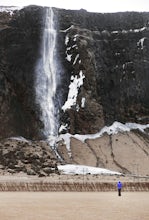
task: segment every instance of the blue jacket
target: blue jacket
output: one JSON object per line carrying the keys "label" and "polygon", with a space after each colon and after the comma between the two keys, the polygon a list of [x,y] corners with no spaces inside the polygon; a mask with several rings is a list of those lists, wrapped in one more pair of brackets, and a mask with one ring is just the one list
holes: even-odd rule
{"label": "blue jacket", "polygon": [[117,184],[117,188],[120,189],[122,188],[122,183],[119,181]]}

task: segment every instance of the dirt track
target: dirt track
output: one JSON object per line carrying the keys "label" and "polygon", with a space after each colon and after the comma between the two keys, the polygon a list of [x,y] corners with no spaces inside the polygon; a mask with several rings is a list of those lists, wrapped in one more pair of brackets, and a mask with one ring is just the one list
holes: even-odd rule
{"label": "dirt track", "polygon": [[123,192],[121,197],[118,197],[116,192],[64,192],[0,192],[0,219],[5,220],[65,220],[127,220],[149,220],[149,192]]}

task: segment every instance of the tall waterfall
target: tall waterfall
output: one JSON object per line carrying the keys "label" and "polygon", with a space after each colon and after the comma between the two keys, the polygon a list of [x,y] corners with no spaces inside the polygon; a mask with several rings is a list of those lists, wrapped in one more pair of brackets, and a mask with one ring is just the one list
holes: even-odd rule
{"label": "tall waterfall", "polygon": [[39,104],[41,111],[41,120],[43,124],[43,131],[44,136],[48,138],[50,136],[56,136],[58,132],[58,124],[57,111],[55,101],[56,89],[57,85],[56,72],[56,64],[57,66],[56,57],[56,30],[54,26],[54,14],[52,8],[47,8],[46,11],[45,21],[45,25],[43,33],[43,37],[41,51],[41,56],[39,60],[38,61],[36,68],[36,83],[35,87],[36,93],[36,100],[37,104]]}

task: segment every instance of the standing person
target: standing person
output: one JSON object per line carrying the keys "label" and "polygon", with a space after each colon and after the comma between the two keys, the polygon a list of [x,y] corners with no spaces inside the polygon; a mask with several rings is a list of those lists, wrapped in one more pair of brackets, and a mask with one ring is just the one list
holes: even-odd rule
{"label": "standing person", "polygon": [[117,183],[118,195],[119,196],[121,196],[122,183],[120,181]]}

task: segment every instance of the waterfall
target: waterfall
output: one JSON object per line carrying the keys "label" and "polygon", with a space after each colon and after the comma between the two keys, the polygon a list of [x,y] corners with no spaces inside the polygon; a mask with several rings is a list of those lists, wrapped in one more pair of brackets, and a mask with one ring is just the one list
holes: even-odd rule
{"label": "waterfall", "polygon": [[57,66],[56,55],[56,30],[54,24],[54,14],[52,8],[47,8],[46,10],[45,21],[45,27],[44,27],[42,43],[41,50],[41,56],[37,63],[36,70],[36,81],[35,85],[36,95],[36,101],[40,108],[41,112],[41,120],[44,126],[42,130],[44,136],[47,138],[50,136],[57,136],[58,132],[58,123],[57,110],[55,102],[55,98],[57,85],[56,70]]}

